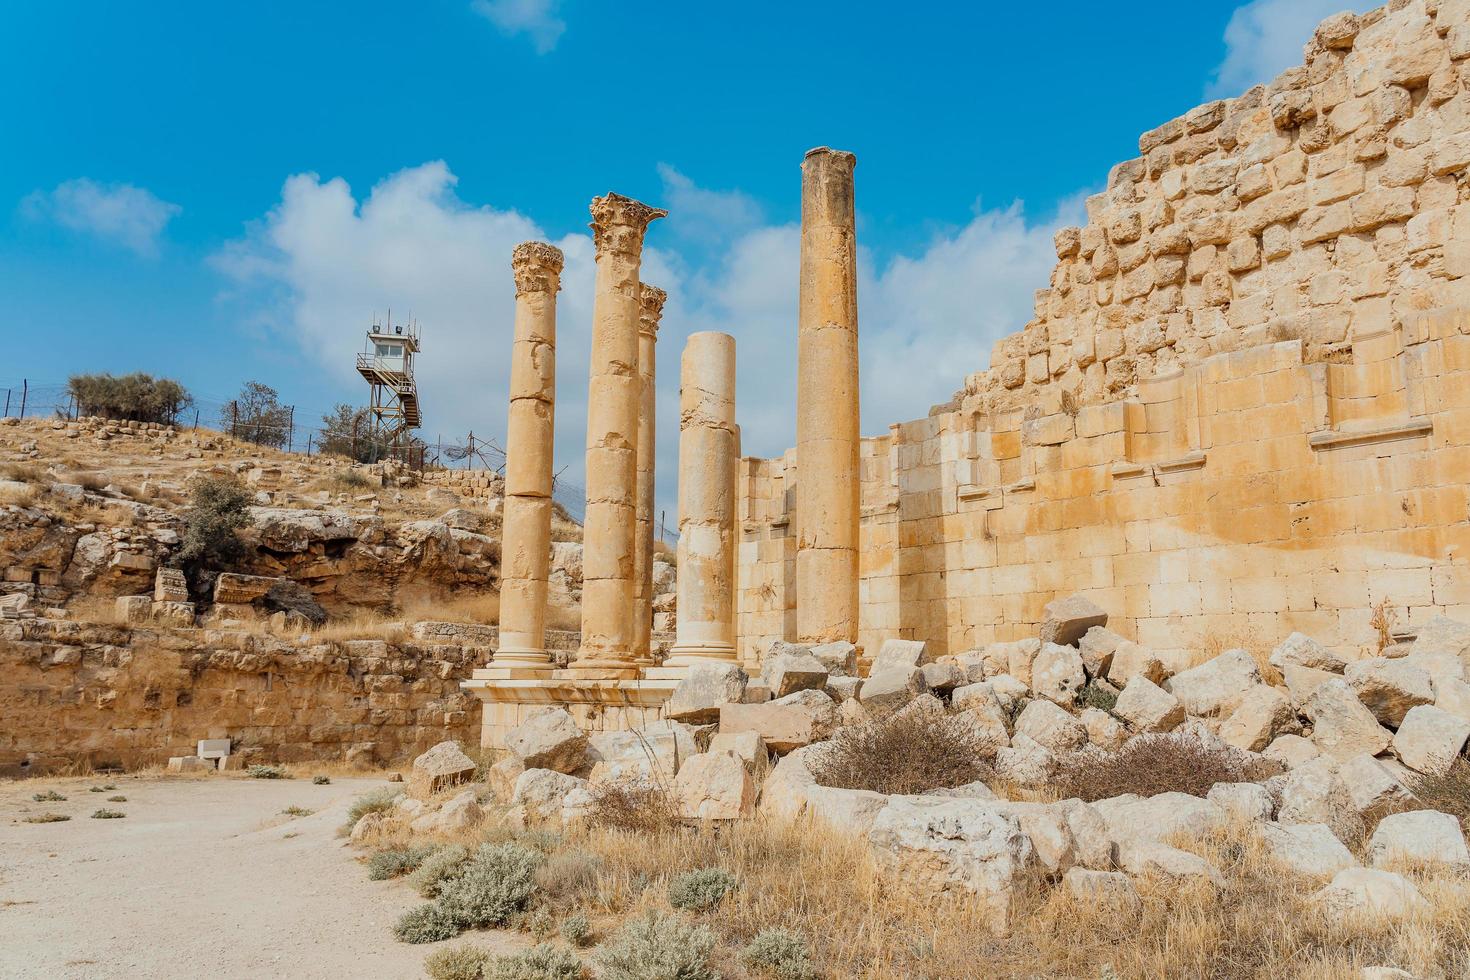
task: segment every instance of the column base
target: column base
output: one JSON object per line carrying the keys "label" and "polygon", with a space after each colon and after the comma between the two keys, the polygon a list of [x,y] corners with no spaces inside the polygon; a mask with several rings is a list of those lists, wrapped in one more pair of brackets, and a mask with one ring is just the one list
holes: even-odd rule
{"label": "column base", "polygon": [[552,676],[557,679],[588,680],[636,680],[642,676],[642,671],[639,667],[626,665],[618,666],[598,666],[575,660],[572,666],[554,671]]}
{"label": "column base", "polygon": [[739,664],[736,648],[729,644],[676,644],[662,665],[666,668],[686,668],[700,663]]}
{"label": "column base", "polygon": [[493,668],[528,669],[539,669],[549,671],[555,667],[547,650],[522,647],[502,647],[496,650],[487,666]]}
{"label": "column base", "polygon": [[482,701],[481,746],[488,748],[504,748],[504,735],[529,717],[550,707],[566,707],[580,726],[586,732],[613,731],[642,727],[662,719],[662,706],[677,686],[677,680],[655,680],[640,678],[582,678],[564,676],[577,671],[558,671],[527,678],[508,678],[497,676],[500,672],[492,668],[475,670],[471,680],[461,682],[461,688]]}

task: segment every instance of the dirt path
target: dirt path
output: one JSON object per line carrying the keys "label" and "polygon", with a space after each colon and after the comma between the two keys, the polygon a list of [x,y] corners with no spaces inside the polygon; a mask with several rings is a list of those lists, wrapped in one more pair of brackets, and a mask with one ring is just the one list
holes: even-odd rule
{"label": "dirt path", "polygon": [[[333,836],[353,796],[383,784],[378,780],[334,778],[331,785],[315,786],[307,779],[271,781],[219,776],[205,779],[142,777],[28,780],[0,785],[0,977],[54,980],[166,978],[421,978],[428,947],[395,943],[390,929],[398,914],[422,900],[402,884],[368,881],[354,851]],[[498,951],[521,943],[506,933],[476,933],[476,944]],[[28,824],[22,818],[47,811],[71,815],[68,822]],[[68,798],[65,802],[36,803],[31,794],[54,788]],[[125,811],[124,820],[89,819],[99,806]],[[280,814],[289,805],[314,810],[311,816],[288,818]],[[114,792],[91,793],[90,785],[116,784]],[[126,803],[105,802],[115,793],[128,797]]]}

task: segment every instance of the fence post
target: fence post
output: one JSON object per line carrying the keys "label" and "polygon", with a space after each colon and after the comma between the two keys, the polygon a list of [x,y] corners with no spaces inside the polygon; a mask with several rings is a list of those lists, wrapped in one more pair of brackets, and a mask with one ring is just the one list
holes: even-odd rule
{"label": "fence post", "polygon": [[287,451],[291,452],[294,445],[294,405],[288,407],[288,442]]}
{"label": "fence post", "polygon": [[238,404],[237,400],[232,400],[231,405],[232,410],[231,419],[231,438],[236,440],[238,428]]}
{"label": "fence post", "polygon": [[196,433],[198,430],[199,416],[200,414],[199,409],[196,408],[194,415],[194,420],[193,429]]}
{"label": "fence post", "polygon": [[4,411],[0,417],[8,417],[11,394],[11,389],[7,388]]}
{"label": "fence post", "polygon": [[28,379],[23,379],[23,386],[19,417],[23,419],[25,416],[28,391]]}

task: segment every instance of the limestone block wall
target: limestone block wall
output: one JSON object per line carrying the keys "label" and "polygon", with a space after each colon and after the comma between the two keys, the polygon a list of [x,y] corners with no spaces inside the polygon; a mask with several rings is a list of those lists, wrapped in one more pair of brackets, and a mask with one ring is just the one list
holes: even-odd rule
{"label": "limestone block wall", "polygon": [[270,636],[240,631],[120,627],[37,618],[0,625],[0,776],[64,767],[78,761],[131,767],[193,753],[197,739],[228,737],[257,761],[399,762],[448,737],[474,745],[480,724],[476,699],[458,689],[458,682],[489,657],[489,649],[460,631],[426,632],[422,641],[361,640],[292,644]]}
{"label": "limestone block wall", "polygon": [[[1385,601],[1408,626],[1434,610],[1470,617],[1470,394],[1470,0],[1399,0],[1384,9],[1325,21],[1306,47],[1306,64],[1239,98],[1204,105],[1140,138],[1141,157],[1113,168],[1106,191],[1088,201],[1088,226],[1060,231],[1051,287],[1037,292],[1036,319],[996,345],[990,369],[971,375],[952,401],[863,444],[860,641],[871,651],[887,637],[924,638],[942,653],[1033,633],[1050,598],[1081,591],[1110,611],[1122,633],[1180,658],[1203,647],[1273,643],[1295,628],[1354,655],[1372,640],[1372,606]],[[799,462],[792,451],[778,459],[741,461],[738,629],[741,658],[756,662],[773,639],[794,637],[793,513]]]}

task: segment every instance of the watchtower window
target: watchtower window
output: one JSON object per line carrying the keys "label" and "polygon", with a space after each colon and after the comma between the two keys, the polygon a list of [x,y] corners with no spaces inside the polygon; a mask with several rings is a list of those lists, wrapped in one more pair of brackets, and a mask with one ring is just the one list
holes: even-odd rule
{"label": "watchtower window", "polygon": [[375,342],[375,355],[379,357],[394,358],[401,358],[403,354],[403,345],[389,342]]}

